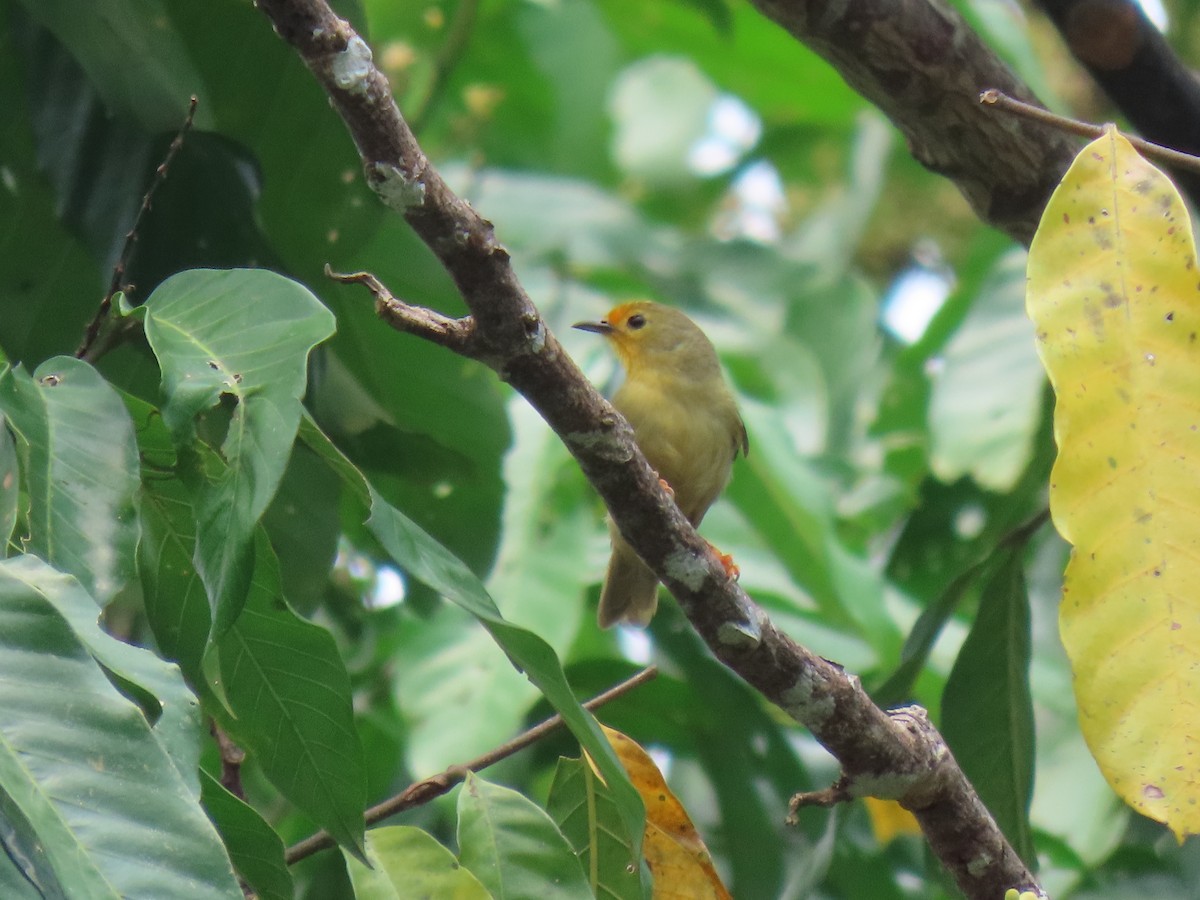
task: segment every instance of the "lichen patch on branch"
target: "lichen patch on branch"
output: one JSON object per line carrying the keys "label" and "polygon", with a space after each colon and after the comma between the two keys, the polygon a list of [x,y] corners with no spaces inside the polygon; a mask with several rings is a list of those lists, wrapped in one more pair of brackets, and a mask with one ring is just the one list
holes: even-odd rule
{"label": "lichen patch on branch", "polygon": [[345,49],[335,55],[330,65],[331,78],[338,87],[351,93],[364,94],[368,91],[370,76],[373,70],[371,49],[361,37],[354,35],[347,43]]}
{"label": "lichen patch on branch", "polygon": [[388,208],[403,215],[411,210],[422,206],[426,198],[426,186],[423,180],[423,171],[407,173],[395,165],[373,162],[366,166],[366,176],[369,185]]}

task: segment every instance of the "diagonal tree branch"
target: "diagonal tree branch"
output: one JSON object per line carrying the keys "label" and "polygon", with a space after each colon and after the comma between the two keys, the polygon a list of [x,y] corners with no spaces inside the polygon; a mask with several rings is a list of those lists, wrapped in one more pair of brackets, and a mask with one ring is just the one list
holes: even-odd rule
{"label": "diagonal tree branch", "polygon": [[[1037,890],[1035,879],[1007,843],[921,708],[883,712],[869,700],[857,679],[783,635],[748,598],[660,486],[657,477],[634,443],[630,427],[588,382],[561,347],[518,282],[491,225],[451,191],[425,157],[401,115],[364,41],[321,0],[256,0],[281,37],[300,54],[343,119],[360,152],[368,181],[388,206],[401,213],[449,271],[470,310],[471,318],[456,323],[465,339],[448,343],[452,350],[489,365],[531,403],[563,441],[607,505],[621,531],[676,598],[689,620],[719,659],[811,732],[840,761],[845,795],[896,798],[915,813],[932,848],[969,898],[997,897],[1009,886]],[[445,317],[376,294],[391,323],[444,344]],[[1054,155],[1047,151],[1026,160],[1030,169]],[[978,115],[978,85],[969,100]],[[994,83],[1012,87],[1012,76]]]}

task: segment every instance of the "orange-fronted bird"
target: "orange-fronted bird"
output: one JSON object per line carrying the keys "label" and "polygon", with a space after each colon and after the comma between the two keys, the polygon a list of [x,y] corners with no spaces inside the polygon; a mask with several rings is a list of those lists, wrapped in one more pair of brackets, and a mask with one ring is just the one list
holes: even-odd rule
{"label": "orange-fronted bird", "polygon": [[[748,453],[748,437],[733,397],[725,381],[714,346],[695,323],[679,310],[649,301],[636,301],[617,306],[600,322],[578,322],[574,327],[603,335],[615,349],[625,371],[625,379],[611,401],[631,424],[637,443],[651,465],[671,489],[679,509],[695,527],[725,487],[738,452]],[[645,627],[657,609],[658,579],[626,542],[609,519],[612,553],[600,599],[598,617],[601,628],[622,622]]]}

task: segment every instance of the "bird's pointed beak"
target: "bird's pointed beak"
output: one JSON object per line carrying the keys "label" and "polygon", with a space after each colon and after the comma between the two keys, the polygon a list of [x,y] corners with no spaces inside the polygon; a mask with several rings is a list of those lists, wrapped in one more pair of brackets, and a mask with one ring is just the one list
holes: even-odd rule
{"label": "bird's pointed beak", "polygon": [[611,335],[615,330],[612,325],[605,321],[593,322],[586,321],[575,323],[572,327],[577,329],[604,335]]}

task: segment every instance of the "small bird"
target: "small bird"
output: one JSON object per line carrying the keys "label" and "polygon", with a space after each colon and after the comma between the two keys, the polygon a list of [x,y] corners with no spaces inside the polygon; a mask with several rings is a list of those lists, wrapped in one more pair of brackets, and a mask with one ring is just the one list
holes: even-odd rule
{"label": "small bird", "polygon": [[[727,484],[735,457],[749,452],[746,429],[721,370],[715,348],[698,326],[679,310],[649,301],[634,301],[617,306],[600,322],[578,322],[573,327],[602,335],[613,345],[625,371],[625,379],[611,401],[633,427],[636,443],[672,493],[681,512],[696,526]],[[609,518],[612,553],[601,595],[597,619],[603,629],[622,622],[644,627],[650,622],[657,608],[658,579],[623,538]]]}

